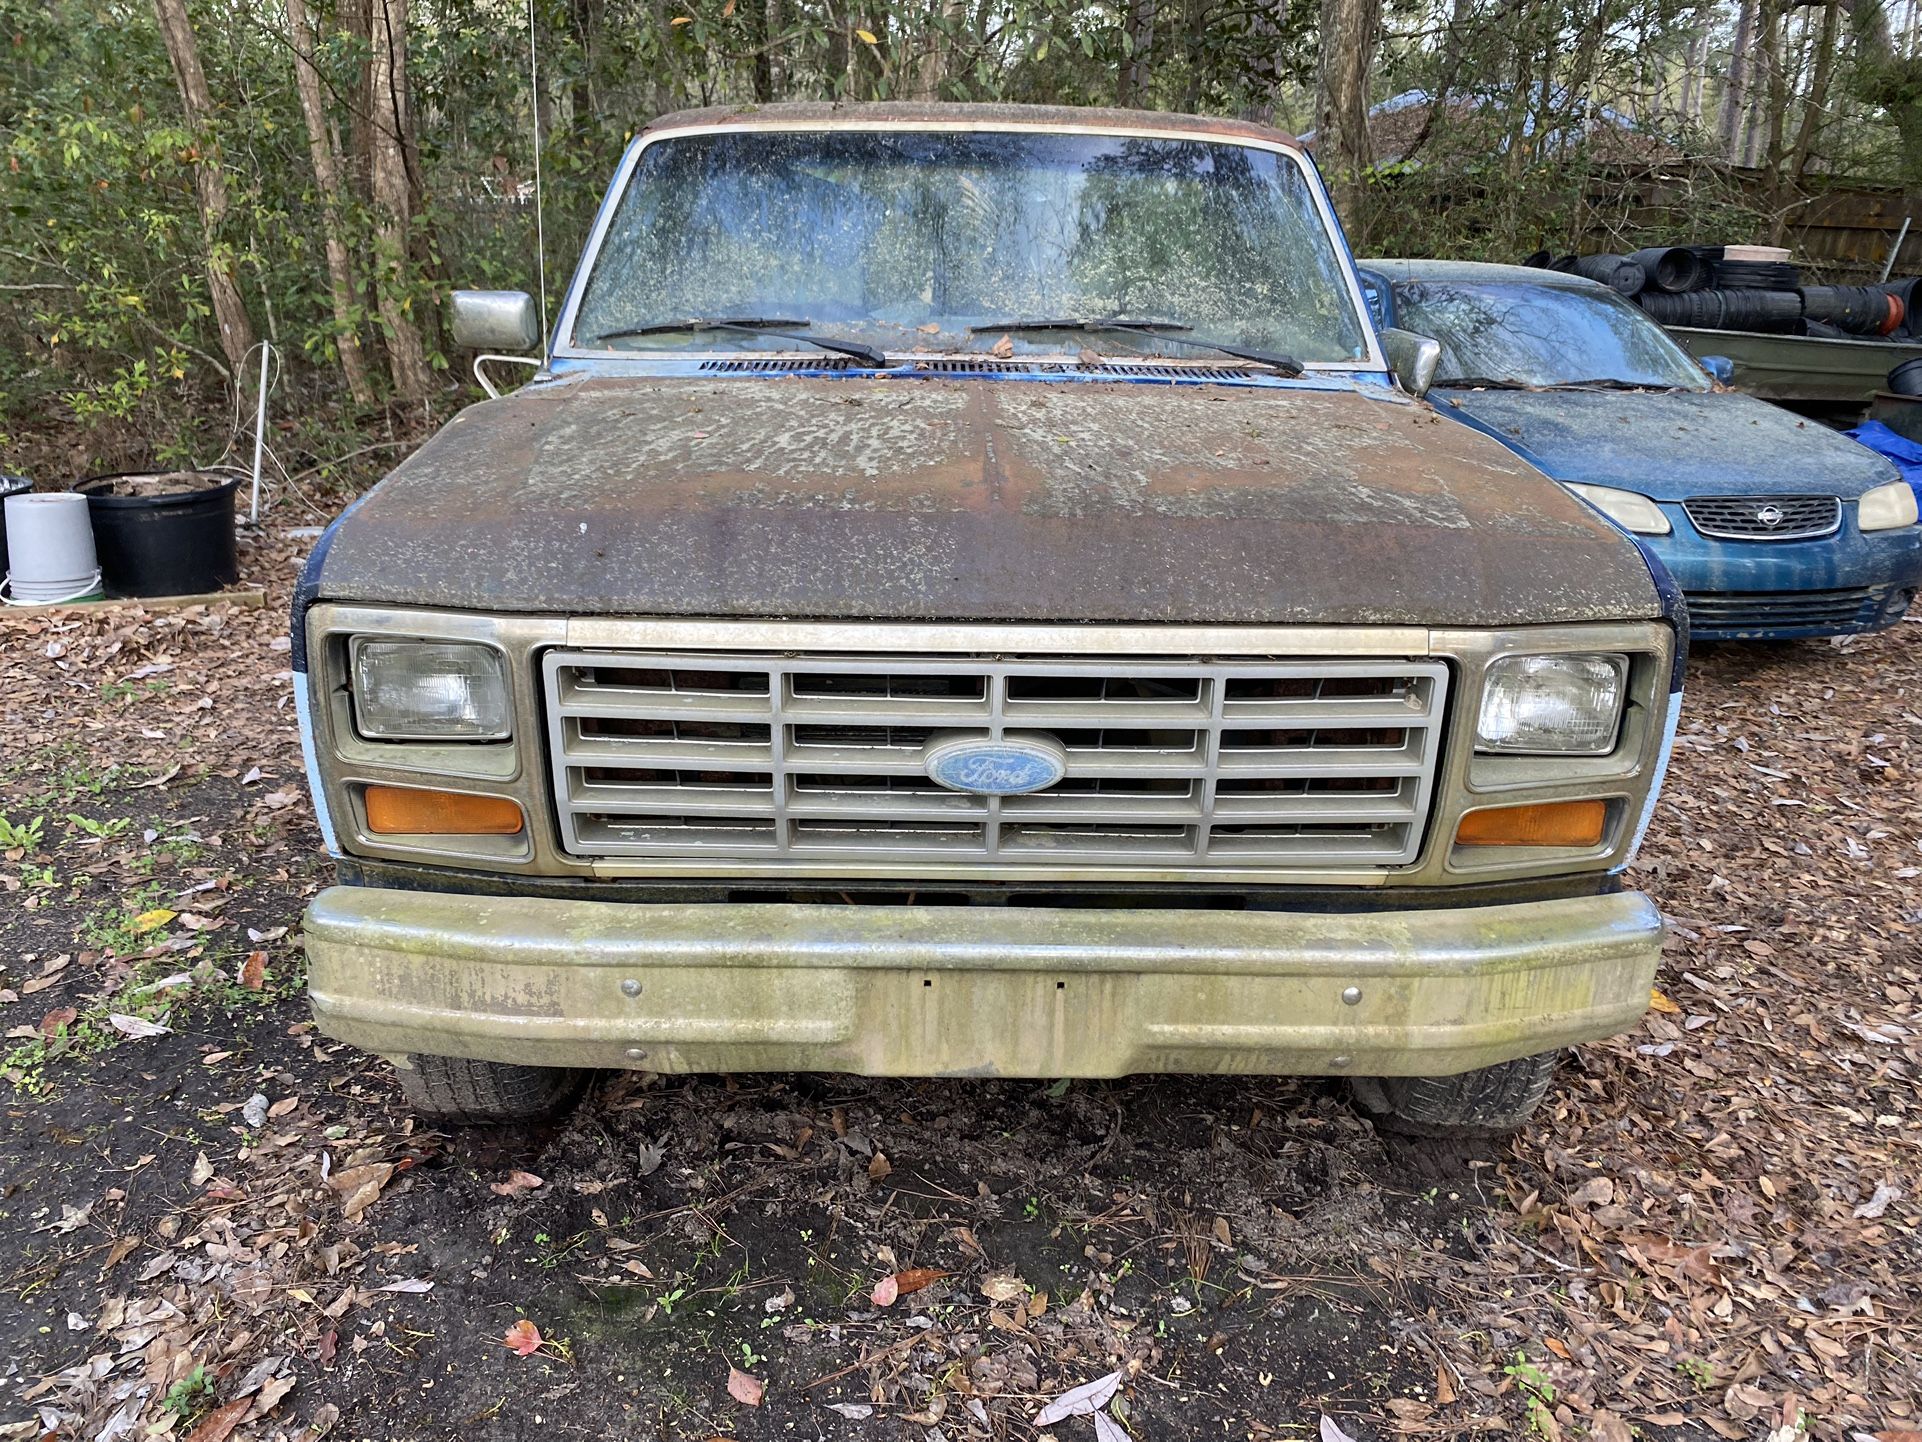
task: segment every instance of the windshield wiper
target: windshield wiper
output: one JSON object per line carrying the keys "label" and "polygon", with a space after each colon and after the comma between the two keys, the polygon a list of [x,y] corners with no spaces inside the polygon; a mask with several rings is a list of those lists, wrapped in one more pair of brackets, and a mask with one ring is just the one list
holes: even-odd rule
{"label": "windshield wiper", "polygon": [[742,317],[721,319],[690,319],[658,322],[606,331],[591,338],[596,343],[627,338],[682,332],[724,331],[761,336],[777,336],[853,357],[873,369],[886,369],[889,363],[883,351],[859,341],[815,336],[799,333],[813,323],[806,318]]}
{"label": "windshield wiper", "polygon": [[1639,382],[1610,377],[1600,377],[1567,382],[1557,383],[1551,388],[1558,389],[1610,389],[1614,390],[1672,392],[1680,387],[1653,382]]}
{"label": "windshield wiper", "polygon": [[1533,383],[1507,378],[1473,376],[1439,379],[1434,383],[1435,389],[1467,389],[1472,388],[1505,390],[1552,391],[1592,389],[1669,392],[1679,387],[1602,377],[1564,382]]}
{"label": "windshield wiper", "polygon": [[967,327],[971,334],[1017,331],[1080,330],[1091,332],[1133,333],[1153,336],[1164,341],[1215,351],[1274,368],[1289,376],[1303,375],[1302,365],[1292,357],[1256,350],[1217,340],[1183,334],[1192,328],[1181,322],[1154,319],[1090,318],[1018,318]]}

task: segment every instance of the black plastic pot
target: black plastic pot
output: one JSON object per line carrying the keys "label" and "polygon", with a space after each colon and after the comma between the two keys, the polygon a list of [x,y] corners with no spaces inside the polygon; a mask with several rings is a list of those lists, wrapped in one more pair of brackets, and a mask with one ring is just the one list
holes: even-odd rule
{"label": "black plastic pot", "polygon": [[1645,288],[1647,277],[1642,266],[1620,255],[1612,254],[1576,256],[1567,268],[1572,272],[1608,286],[1624,296],[1633,297]]}
{"label": "black plastic pot", "polygon": [[4,514],[4,497],[30,491],[33,484],[29,478],[0,474],[0,578],[4,577],[9,565]]}
{"label": "black plastic pot", "polygon": [[1803,314],[1807,319],[1824,322],[1852,335],[1872,335],[1882,333],[1889,322],[1892,305],[1891,294],[1877,287],[1863,286],[1803,287]]}
{"label": "black plastic pot", "polygon": [[1922,358],[1908,360],[1893,368],[1888,374],[1887,383],[1890,391],[1903,396],[1922,396]]}
{"label": "black plastic pot", "polygon": [[1660,323],[1710,329],[1724,328],[1725,304],[1722,292],[1710,290],[1675,295],[1659,292],[1644,292],[1636,300],[1648,314]]}
{"label": "black plastic pot", "polygon": [[1710,263],[1710,281],[1715,288],[1727,290],[1754,290],[1783,291],[1797,289],[1800,285],[1800,272],[1793,264],[1786,262],[1719,259]]}
{"label": "black plastic pot", "polygon": [[210,592],[235,583],[238,573],[235,534],[235,494],[241,481],[237,477],[207,488],[154,495],[123,496],[102,493],[125,475],[91,477],[74,488],[88,498],[96,548],[106,591],[113,596],[169,596]]}
{"label": "black plastic pot", "polygon": [[1669,294],[1680,294],[1698,290],[1706,284],[1708,276],[1708,264],[1692,250],[1685,247],[1654,247],[1637,250],[1628,255],[1627,259],[1642,266],[1652,289]]}

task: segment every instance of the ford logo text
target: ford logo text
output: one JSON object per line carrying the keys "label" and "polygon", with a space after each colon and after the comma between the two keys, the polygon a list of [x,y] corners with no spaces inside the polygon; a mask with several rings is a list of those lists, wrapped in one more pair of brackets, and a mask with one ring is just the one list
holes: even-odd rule
{"label": "ford logo text", "polygon": [[950,734],[936,737],[923,755],[927,777],[949,790],[979,795],[1016,795],[1039,791],[1058,783],[1067,772],[1066,751],[1051,738],[1040,736],[1008,737],[1000,739]]}

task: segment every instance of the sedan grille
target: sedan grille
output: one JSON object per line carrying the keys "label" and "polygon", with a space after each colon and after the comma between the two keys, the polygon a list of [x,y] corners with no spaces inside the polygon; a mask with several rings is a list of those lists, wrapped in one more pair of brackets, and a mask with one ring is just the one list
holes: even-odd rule
{"label": "sedan grille", "polygon": [[1759,540],[1789,540],[1819,537],[1834,533],[1840,525],[1840,501],[1835,496],[1697,497],[1682,502],[1691,524],[1703,535],[1728,539]]}
{"label": "sedan grille", "polygon": [[[980,860],[1015,874],[1091,864],[1378,866],[1412,863],[1420,848],[1439,753],[1448,671],[1440,662],[1384,660],[1233,661],[1036,659],[555,651],[542,658],[554,781],[564,849],[578,856],[810,861],[839,859]],[[1024,795],[989,796],[946,789],[930,779],[924,754],[934,741],[1036,738],[1066,754],[1066,774],[1052,786]]]}
{"label": "sedan grille", "polygon": [[1686,593],[1691,628],[1703,633],[1817,627],[1842,629],[1872,626],[1881,620],[1890,601],[1889,587],[1861,588],[1816,591],[1748,593]]}

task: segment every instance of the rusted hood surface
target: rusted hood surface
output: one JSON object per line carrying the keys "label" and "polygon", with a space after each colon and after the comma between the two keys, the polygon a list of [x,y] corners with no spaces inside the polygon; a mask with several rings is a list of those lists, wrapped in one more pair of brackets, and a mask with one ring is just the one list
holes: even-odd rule
{"label": "rusted hood surface", "polygon": [[318,594],[331,599],[544,613],[945,620],[1492,625],[1660,615],[1646,563],[1626,539],[1493,440],[1386,393],[1077,382],[648,377],[591,379],[542,387],[467,409],[369,495],[340,525],[318,578]]}

